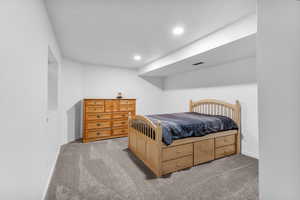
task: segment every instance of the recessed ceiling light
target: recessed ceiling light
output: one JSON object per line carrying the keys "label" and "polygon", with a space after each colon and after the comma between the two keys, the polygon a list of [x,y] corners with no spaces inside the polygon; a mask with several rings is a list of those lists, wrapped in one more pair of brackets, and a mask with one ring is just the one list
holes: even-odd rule
{"label": "recessed ceiling light", "polygon": [[139,55],[135,55],[134,54],[133,59],[137,61],[141,60],[141,56]]}
{"label": "recessed ceiling light", "polygon": [[184,32],[184,28],[180,26],[175,26],[177,27],[174,27],[172,32],[173,32],[174,35],[182,35]]}

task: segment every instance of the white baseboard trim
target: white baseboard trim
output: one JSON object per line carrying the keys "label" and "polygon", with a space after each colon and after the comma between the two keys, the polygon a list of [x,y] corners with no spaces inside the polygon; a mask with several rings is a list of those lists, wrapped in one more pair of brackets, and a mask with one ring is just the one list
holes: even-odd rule
{"label": "white baseboard trim", "polygon": [[50,186],[50,184],[54,171],[54,170],[56,166],[57,160],[60,152],[61,146],[59,146],[58,151],[57,149],[56,156],[54,162],[51,167],[49,175],[47,180],[46,185],[44,189],[42,200],[45,200],[49,186]]}
{"label": "white baseboard trim", "polygon": [[248,152],[242,151],[242,154],[248,156],[259,160],[259,155],[256,154],[252,152]]}

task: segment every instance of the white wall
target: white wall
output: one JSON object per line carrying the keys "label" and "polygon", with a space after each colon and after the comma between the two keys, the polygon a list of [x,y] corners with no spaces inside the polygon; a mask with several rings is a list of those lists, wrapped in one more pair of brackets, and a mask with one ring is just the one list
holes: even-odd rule
{"label": "white wall", "polygon": [[162,92],[161,88],[162,82],[159,80],[150,80],[161,87],[156,86],[140,77],[138,77],[138,73],[137,71],[124,68],[114,68],[102,66],[94,66],[85,64],[81,64],[70,60],[64,59],[62,69],[62,85],[63,95],[63,120],[65,137],[65,143],[82,137],[82,130],[81,122],[82,110],[80,100],[84,98],[115,98],[118,92],[122,92],[125,98],[137,98],[137,114],[149,114],[161,112]]}
{"label": "white wall", "polygon": [[[46,121],[47,115],[47,87],[48,45],[52,50],[54,55],[60,62],[60,53],[45,10],[44,3],[42,0],[2,0],[0,3],[0,22],[1,26],[0,49],[0,64],[1,68],[0,79],[0,109],[1,137],[2,143],[0,146],[1,168],[0,173],[0,199],[41,199],[46,186],[61,142],[60,133],[50,133],[47,129],[49,128]],[[51,125],[58,127],[55,123]]]}
{"label": "white wall", "polygon": [[296,200],[300,199],[300,122],[300,54],[300,2],[295,0],[260,0],[258,3],[258,19],[257,52],[258,93],[259,115],[259,129],[260,151],[259,176],[260,184],[259,188],[261,200],[280,200],[285,199],[292,200]]}
{"label": "white wall", "polygon": [[78,139],[81,135],[81,101],[83,98],[83,69],[81,65],[77,63],[64,59],[62,63],[62,119],[64,136],[63,140],[65,144],[66,143]]}
{"label": "white wall", "polygon": [[118,92],[122,92],[124,98],[137,98],[137,114],[143,114],[159,113],[161,110],[161,106],[162,90],[158,87],[138,76],[138,72],[134,70],[117,68],[95,66],[85,65],[83,69],[84,69],[84,96],[87,98],[115,98]]}
{"label": "white wall", "polygon": [[[137,98],[137,113],[142,115],[146,114],[150,114],[188,111],[188,101],[191,99],[196,100],[204,98],[215,98],[234,103],[236,99],[241,102],[242,108],[242,153],[254,157],[258,158],[258,130],[257,107],[257,89],[255,69],[256,63],[256,59],[252,57],[218,66],[206,68],[177,75],[166,78],[163,83],[159,80],[151,79],[149,77],[144,79],[138,76],[138,72],[134,70],[88,65],[66,60],[63,63],[62,71],[63,77],[63,103],[65,119],[64,122],[66,142],[82,137],[80,118],[82,114],[81,107],[78,103],[81,98],[115,98],[117,92],[121,91],[125,97],[132,98]],[[160,89],[164,86],[164,90]]]}
{"label": "white wall", "polygon": [[246,58],[248,59],[241,60],[210,68],[201,69],[199,70],[168,77],[165,81],[165,89],[163,97],[163,112],[183,112],[188,111],[189,105],[189,100],[199,100],[205,98],[212,98],[222,100],[233,103],[235,103],[235,100],[239,100],[241,104],[242,110],[242,153],[254,157],[258,158],[258,130],[257,107],[257,88],[255,72],[256,62],[256,58]]}

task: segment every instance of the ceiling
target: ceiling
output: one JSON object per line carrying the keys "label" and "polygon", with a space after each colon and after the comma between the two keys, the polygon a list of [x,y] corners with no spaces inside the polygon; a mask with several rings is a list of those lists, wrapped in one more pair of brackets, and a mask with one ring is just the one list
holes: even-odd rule
{"label": "ceiling", "polygon": [[[166,0],[162,1],[158,0],[77,0],[46,0],[47,8],[54,27],[55,32],[64,57],[83,63],[110,66],[135,68],[144,66],[181,48],[245,16],[255,12],[256,8],[256,0]],[[176,36],[172,35],[172,28],[177,25],[183,26],[185,30],[184,34],[180,36]],[[143,57],[139,62],[132,59],[134,54],[139,54]]]}
{"label": "ceiling", "polygon": [[[256,34],[251,35],[243,38],[210,50],[188,58],[172,64],[163,67],[158,69],[147,72],[142,74],[142,76],[147,76],[164,77],[193,70],[197,70],[222,64],[250,57],[256,57]],[[203,64],[195,65],[193,64],[203,62]]]}

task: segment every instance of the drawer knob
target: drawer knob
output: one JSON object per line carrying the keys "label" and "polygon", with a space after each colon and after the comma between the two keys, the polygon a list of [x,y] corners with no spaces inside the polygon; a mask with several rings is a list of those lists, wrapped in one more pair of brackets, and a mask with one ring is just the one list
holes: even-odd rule
{"label": "drawer knob", "polygon": [[102,124],[98,123],[97,122],[97,126],[100,126]]}
{"label": "drawer knob", "polygon": [[102,116],[98,115],[97,114],[97,118],[100,118]]}
{"label": "drawer knob", "polygon": [[100,132],[97,132],[97,135],[100,135]]}

